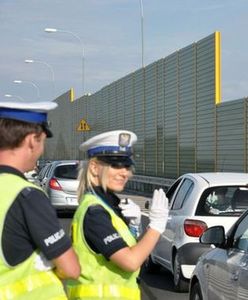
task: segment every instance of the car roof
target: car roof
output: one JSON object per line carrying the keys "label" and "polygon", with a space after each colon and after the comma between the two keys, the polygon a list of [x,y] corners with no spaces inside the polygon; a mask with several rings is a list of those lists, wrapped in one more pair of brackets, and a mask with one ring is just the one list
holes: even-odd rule
{"label": "car roof", "polygon": [[201,179],[202,180],[206,181],[210,186],[223,185],[247,185],[248,187],[248,173],[244,173],[226,172],[207,172],[203,173],[188,173],[182,176],[194,177],[197,180]]}
{"label": "car roof", "polygon": [[60,165],[73,164],[77,164],[81,162],[78,160],[59,160],[57,161],[53,161],[52,164],[57,166]]}

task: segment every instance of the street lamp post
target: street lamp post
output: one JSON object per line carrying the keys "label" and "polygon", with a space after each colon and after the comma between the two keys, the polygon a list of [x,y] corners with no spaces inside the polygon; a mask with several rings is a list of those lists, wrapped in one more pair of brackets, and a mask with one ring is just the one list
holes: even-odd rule
{"label": "street lamp post", "polygon": [[51,65],[44,61],[39,60],[27,59],[26,58],[25,63],[37,63],[42,64],[47,66],[51,72],[52,78],[53,88],[53,92],[55,98],[55,80],[54,71]]}
{"label": "street lamp post", "polygon": [[23,101],[25,101],[24,98],[21,97],[17,95],[7,94],[3,95],[8,98],[15,98],[19,99]]}
{"label": "street lamp post", "polygon": [[82,49],[83,54],[82,57],[82,93],[84,96],[85,84],[85,58],[84,49],[84,45],[80,37],[74,33],[70,31],[66,30],[64,30],[53,28],[45,28],[45,30],[44,31],[48,33],[53,33],[60,32],[70,34],[74,37],[80,42]]}
{"label": "street lamp post", "polygon": [[141,43],[142,59],[142,68],[144,68],[144,34],[143,25],[144,17],[143,8],[143,4],[142,0],[140,0],[140,6],[141,22]]}
{"label": "street lamp post", "polygon": [[20,84],[25,83],[30,84],[35,87],[37,91],[37,96],[39,100],[40,97],[40,93],[39,89],[37,85],[31,81],[17,80],[12,81],[17,84]]}

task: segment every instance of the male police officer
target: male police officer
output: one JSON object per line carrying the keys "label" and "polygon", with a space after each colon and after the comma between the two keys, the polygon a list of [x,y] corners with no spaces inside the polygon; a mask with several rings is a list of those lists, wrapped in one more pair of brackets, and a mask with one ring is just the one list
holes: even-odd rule
{"label": "male police officer", "polygon": [[58,105],[53,102],[39,102],[35,103],[13,102],[0,102],[0,204],[0,299],[36,300],[45,299],[61,300],[66,299],[62,283],[58,278],[77,278],[80,273],[80,267],[75,253],[71,246],[70,240],[66,235],[57,218],[56,213],[45,193],[39,188],[25,179],[23,173],[34,169],[37,160],[43,152],[46,137],[53,136],[47,124],[47,112]]}

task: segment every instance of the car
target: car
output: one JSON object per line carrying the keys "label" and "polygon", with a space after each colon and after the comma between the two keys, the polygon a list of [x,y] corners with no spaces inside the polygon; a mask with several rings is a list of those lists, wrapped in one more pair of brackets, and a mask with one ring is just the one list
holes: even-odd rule
{"label": "car", "polygon": [[37,167],[39,171],[46,165],[50,163],[51,161],[50,160],[40,159],[37,161]]}
{"label": "car", "polygon": [[24,175],[29,182],[36,184],[38,184],[38,173],[36,169],[34,169],[27,172],[24,172]]}
{"label": "car", "polygon": [[78,178],[77,180],[80,161],[76,160],[65,160],[61,161],[54,161],[45,167],[46,168],[41,179],[40,185],[47,194],[53,205],[57,211],[74,210],[77,208],[78,204],[77,194],[77,190],[79,183]]}
{"label": "car", "polygon": [[[248,207],[248,174],[244,173],[226,173],[222,172],[218,173],[213,172],[211,173],[188,173],[181,176],[176,180],[168,190],[166,194],[169,200],[169,213],[166,227],[153,251],[145,263],[147,271],[153,270],[158,266],[162,266],[173,273],[175,291],[182,292],[188,291],[189,287],[189,281],[198,259],[201,255],[210,249],[209,245],[199,244],[199,236],[209,227],[216,225],[223,225],[225,230],[229,230],[234,223],[238,218]],[[246,197],[241,206],[237,208],[235,203],[240,193],[245,193]]]}
{"label": "car", "polygon": [[231,300],[242,299],[248,299],[248,285],[247,281],[248,275],[248,209],[235,223],[225,237],[225,229],[222,225],[210,227],[201,235],[200,240],[202,244],[215,246],[215,248],[202,255],[198,260],[190,281],[190,287],[189,300],[214,300],[227,299]]}
{"label": "car", "polygon": [[42,189],[45,184],[47,179],[47,175],[51,165],[51,162],[48,163],[42,167],[38,174],[38,184]]}

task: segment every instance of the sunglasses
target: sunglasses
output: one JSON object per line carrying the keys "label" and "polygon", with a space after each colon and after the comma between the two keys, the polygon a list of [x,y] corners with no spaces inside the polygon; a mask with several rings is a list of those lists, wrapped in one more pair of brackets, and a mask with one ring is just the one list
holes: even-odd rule
{"label": "sunglasses", "polygon": [[133,166],[132,165],[128,165],[118,164],[120,165],[116,164],[108,164],[112,167],[111,168],[117,169],[121,169],[126,168],[124,169],[132,170],[133,168]]}

